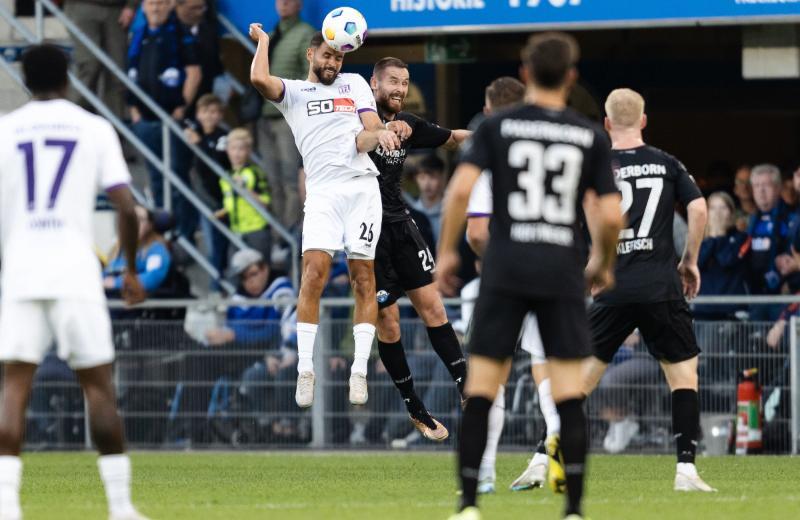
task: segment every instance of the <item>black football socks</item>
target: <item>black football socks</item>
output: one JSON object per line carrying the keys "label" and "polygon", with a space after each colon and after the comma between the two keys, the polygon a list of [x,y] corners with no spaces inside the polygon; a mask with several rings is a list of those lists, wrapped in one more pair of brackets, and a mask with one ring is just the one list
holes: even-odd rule
{"label": "black football socks", "polygon": [[480,463],[486,446],[488,430],[488,417],[492,401],[484,397],[472,397],[467,401],[461,421],[459,436],[459,475],[462,493],[460,506],[460,510],[476,505],[478,478]]}
{"label": "black football socks", "polygon": [[581,515],[581,501],[583,493],[585,462],[588,449],[587,440],[588,440],[586,419],[583,409],[583,399],[570,399],[556,404],[561,420],[560,447],[562,452],[566,477],[567,495],[567,505],[565,516],[572,514]]}
{"label": "black football socks", "polygon": [[695,459],[699,426],[699,400],[697,391],[689,389],[679,389],[672,392],[672,420],[673,432],[676,442],[678,463],[694,463]]}
{"label": "black football socks", "polygon": [[437,428],[426,409],[424,404],[415,392],[413,380],[401,341],[393,343],[386,343],[378,340],[378,350],[380,358],[389,375],[402,396],[409,414],[417,420],[422,422],[432,429]]}
{"label": "black football socks", "polygon": [[452,378],[457,385],[459,393],[463,396],[464,385],[466,380],[466,361],[457,337],[451,325],[449,322],[437,327],[427,327],[427,333],[434,350],[445,365]]}

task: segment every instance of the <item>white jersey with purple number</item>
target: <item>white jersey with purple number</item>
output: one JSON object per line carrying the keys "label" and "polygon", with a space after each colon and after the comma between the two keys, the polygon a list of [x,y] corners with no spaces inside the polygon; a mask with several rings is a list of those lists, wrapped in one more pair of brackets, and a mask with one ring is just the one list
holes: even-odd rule
{"label": "white jersey with purple number", "polygon": [[0,119],[0,247],[2,251],[2,297],[4,301],[68,299],[101,302],[105,301],[102,287],[100,263],[94,252],[92,221],[98,190],[108,190],[130,183],[130,177],[116,133],[108,122],[65,100],[31,101]]}
{"label": "white jersey with purple number", "polygon": [[281,100],[273,103],[283,114],[293,133],[297,147],[302,156],[306,175],[306,188],[309,193],[322,190],[327,185],[335,184],[347,179],[366,175],[377,176],[379,172],[367,153],[358,153],[356,146],[356,137],[363,129],[359,114],[365,111],[376,111],[375,101],[369,85],[360,75],[346,73],[338,75],[333,84],[329,85],[302,80],[283,80],[284,92]]}
{"label": "white jersey with purple number", "polygon": [[491,188],[491,182],[490,173],[483,171],[473,187],[468,203],[467,212],[467,217],[490,217],[493,212],[493,200]]}

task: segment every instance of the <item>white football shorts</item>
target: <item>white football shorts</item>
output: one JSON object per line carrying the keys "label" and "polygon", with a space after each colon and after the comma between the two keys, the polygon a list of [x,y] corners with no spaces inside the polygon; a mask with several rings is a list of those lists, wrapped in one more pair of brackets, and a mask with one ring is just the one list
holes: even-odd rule
{"label": "white football shorts", "polygon": [[40,364],[55,342],[58,357],[65,361],[73,369],[77,370],[90,368],[114,362],[111,321],[105,303],[74,300],[13,300],[3,302],[0,308],[0,361],[14,361],[35,364]]}
{"label": "white football shorts", "polygon": [[332,255],[337,251],[344,250],[348,258],[370,260],[374,259],[382,222],[382,206],[379,186],[376,176],[366,175],[345,180],[308,195],[305,201],[302,244],[302,251],[317,250],[325,251]]}
{"label": "white football shorts", "polygon": [[532,361],[533,365],[546,363],[546,358],[539,330],[537,317],[535,313],[531,312],[526,315],[524,320],[520,339],[520,345],[523,350],[531,354]]}

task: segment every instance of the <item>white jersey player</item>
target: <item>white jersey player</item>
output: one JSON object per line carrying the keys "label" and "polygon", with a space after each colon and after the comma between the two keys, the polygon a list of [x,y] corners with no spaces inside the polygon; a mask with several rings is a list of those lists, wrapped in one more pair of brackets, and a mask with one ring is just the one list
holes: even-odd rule
{"label": "white jersey player", "polygon": [[144,292],[134,272],[138,224],[129,185],[130,179],[117,136],[109,123],[64,99],[67,87],[67,56],[55,46],[43,45],[30,48],[23,57],[24,80],[35,99],[0,120],[0,244],[2,251],[0,326],[0,359],[4,364],[0,432],[0,520],[21,519],[19,493],[22,465],[18,455],[22,446],[26,405],[36,369],[55,342],[57,354],[74,369],[85,394],[93,439],[101,455],[97,463],[106,489],[111,520],[144,519],[133,507],[130,497],[130,461],[124,453],[123,425],[117,411],[111,364],[114,358],[110,320],[101,283],[100,262],[94,254],[91,221],[98,190],[105,190],[119,211],[120,237],[128,264],[123,293],[129,304],[144,300]]}
{"label": "white jersey player", "polygon": [[[547,437],[558,435],[560,431],[560,420],[552,397],[547,370],[547,363],[535,313],[529,313],[525,320],[520,337],[520,347],[531,355],[532,362],[531,369],[538,390],[540,407],[546,423]],[[482,256],[489,239],[489,221],[493,213],[493,203],[490,172],[484,171],[477,180],[470,195],[467,211],[467,238],[470,245],[477,255]],[[505,400],[504,389],[500,390],[490,412],[487,445],[480,465],[478,493],[492,493],[495,488],[495,466],[496,454],[504,423],[504,412]],[[512,78],[498,78],[487,89],[485,111],[490,112],[503,107],[510,101],[514,101],[516,93],[520,96],[516,101],[521,101],[525,86]],[[528,467],[511,485],[511,490],[518,491],[543,486],[547,476],[548,458],[541,445],[532,458]]]}
{"label": "white jersey player", "polygon": [[368,361],[375,333],[377,309],[373,261],[381,227],[382,208],[376,168],[366,153],[380,145],[387,150],[399,149],[401,137],[406,138],[411,134],[409,125],[397,122],[384,126],[377,114],[371,89],[363,78],[354,74],[340,74],[344,54],[330,48],[319,33],[314,35],[307,51],[309,71],[307,80],[286,80],[269,75],[269,37],[258,24],[250,24],[250,37],[259,44],[251,68],[251,81],[261,94],[281,111],[290,126],[304,163],[307,197],[305,201],[302,245],[303,257],[302,281],[297,309],[298,369],[296,400],[299,407],[309,407],[313,404],[314,382],[313,350],[319,319],[319,301],[328,278],[333,255],[337,250],[344,250],[348,257],[353,292],[356,299],[353,330],[355,351],[350,380],[350,403],[364,405],[368,399],[366,378]]}

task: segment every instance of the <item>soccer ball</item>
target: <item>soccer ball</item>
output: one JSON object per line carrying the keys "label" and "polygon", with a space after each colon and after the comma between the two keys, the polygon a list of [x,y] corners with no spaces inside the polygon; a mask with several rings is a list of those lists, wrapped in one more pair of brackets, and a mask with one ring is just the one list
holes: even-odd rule
{"label": "soccer ball", "polygon": [[359,48],[365,41],[367,34],[367,22],[363,15],[355,9],[348,7],[341,7],[331,11],[323,21],[322,32],[325,41],[333,50],[341,52],[351,52]]}

